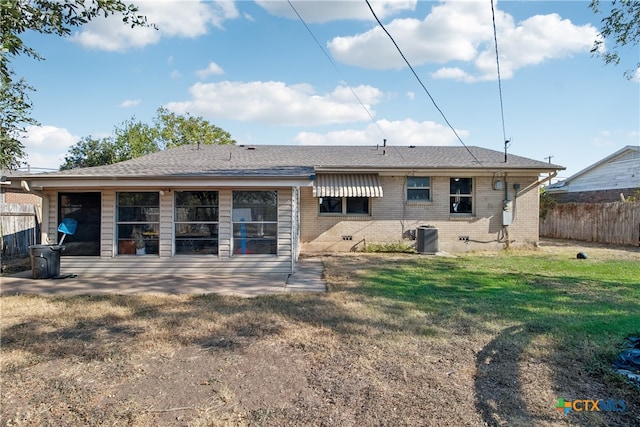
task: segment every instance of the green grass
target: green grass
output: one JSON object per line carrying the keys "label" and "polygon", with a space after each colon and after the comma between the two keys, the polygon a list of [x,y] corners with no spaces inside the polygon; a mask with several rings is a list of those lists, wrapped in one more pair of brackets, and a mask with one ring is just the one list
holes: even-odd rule
{"label": "green grass", "polygon": [[471,256],[459,258],[425,258],[396,262],[371,271],[367,274],[361,291],[370,296],[402,302],[429,315],[434,323],[451,332],[469,333],[469,328],[479,330],[499,330],[509,326],[520,325],[537,334],[545,334],[565,346],[582,346],[586,342],[597,350],[597,355],[610,359],[612,347],[620,346],[626,337],[640,334],[640,264],[636,261],[555,259],[549,256],[523,256],[504,254],[496,256]]}

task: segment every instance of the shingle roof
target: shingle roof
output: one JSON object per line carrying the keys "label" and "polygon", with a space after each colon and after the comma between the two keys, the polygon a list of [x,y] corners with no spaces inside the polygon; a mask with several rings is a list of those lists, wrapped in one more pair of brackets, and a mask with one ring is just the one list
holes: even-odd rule
{"label": "shingle roof", "polygon": [[564,167],[509,154],[508,163],[504,163],[504,153],[479,147],[437,146],[397,147],[346,146],[242,145],[188,145],[174,148],[116,164],[110,165],[39,174],[40,177],[82,177],[91,178],[219,176],[223,177],[262,176],[282,177],[291,176],[307,176],[317,170],[340,169],[348,170],[365,169],[375,170],[396,169],[528,169],[546,171],[558,170]]}

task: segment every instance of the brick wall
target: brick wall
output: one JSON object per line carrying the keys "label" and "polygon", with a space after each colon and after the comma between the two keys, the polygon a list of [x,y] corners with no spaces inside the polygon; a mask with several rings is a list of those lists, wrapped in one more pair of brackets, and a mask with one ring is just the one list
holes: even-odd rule
{"label": "brick wall", "polygon": [[5,191],[4,196],[5,203],[30,204],[38,206],[42,205],[42,200],[40,196],[19,191],[12,190],[8,191]]}
{"label": "brick wall", "polygon": [[[503,237],[502,214],[505,191],[492,189],[492,177],[474,177],[474,195],[475,217],[452,217],[449,212],[449,177],[431,177],[432,202],[406,202],[405,176],[380,176],[384,197],[371,199],[370,216],[361,217],[323,216],[318,215],[318,199],[313,197],[311,188],[302,188],[300,193],[301,225],[301,239],[304,252],[327,251],[350,251],[355,244],[360,250],[364,243],[387,243],[403,241],[419,225],[431,225],[438,228],[439,246],[442,251],[461,252],[472,250],[503,248],[504,244],[497,241]],[[519,194],[514,203],[515,214],[513,223],[509,228],[509,237],[513,246],[528,245],[538,242],[538,226],[539,199],[538,186],[534,187],[525,193]],[[509,198],[514,200],[513,184],[518,183],[522,189],[537,180],[537,176],[523,177],[509,177]],[[469,236],[470,242],[459,241],[459,236]],[[343,240],[343,236],[351,236],[352,240]]]}

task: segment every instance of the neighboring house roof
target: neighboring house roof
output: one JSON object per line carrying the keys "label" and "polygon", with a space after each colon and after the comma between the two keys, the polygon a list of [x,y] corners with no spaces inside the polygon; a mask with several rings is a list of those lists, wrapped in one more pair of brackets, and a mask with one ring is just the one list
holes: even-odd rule
{"label": "neighboring house roof", "polygon": [[548,186],[546,191],[551,194],[555,193],[612,190],[634,188],[640,187],[640,146],[626,146],[601,160],[591,165],[568,178]]}
{"label": "neighboring house roof", "polygon": [[65,179],[109,179],[215,177],[237,178],[242,177],[272,177],[276,178],[297,177],[308,177],[315,172],[340,171],[375,171],[405,169],[412,170],[426,169],[525,170],[544,172],[566,169],[564,167],[513,155],[508,155],[508,162],[504,163],[504,153],[479,147],[425,146],[412,147],[331,146],[255,145],[189,145],[170,149],[116,164],[23,176],[40,180]]}

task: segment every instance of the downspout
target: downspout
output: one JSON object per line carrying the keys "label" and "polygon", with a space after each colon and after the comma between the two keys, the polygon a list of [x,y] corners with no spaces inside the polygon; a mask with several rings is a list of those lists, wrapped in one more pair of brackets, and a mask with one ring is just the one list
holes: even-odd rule
{"label": "downspout", "polygon": [[[509,174],[505,173],[504,181],[505,195],[503,205],[503,210],[506,210],[508,206],[508,187],[509,189],[508,180],[508,175]],[[503,237],[505,241],[505,246],[508,250],[510,246],[509,231],[509,225],[504,223],[504,218],[503,221]],[[507,153],[506,151],[507,147],[507,143],[505,141],[505,163],[507,160]]]}
{"label": "downspout", "polygon": [[49,194],[41,190],[36,190],[31,188],[28,181],[22,180],[20,183],[20,187],[29,194],[33,194],[42,198],[42,204],[38,207],[36,205],[34,210],[36,221],[35,228],[40,228],[40,239],[37,239],[36,230],[34,230],[34,244],[38,244],[38,240],[41,242],[49,242],[49,235],[47,227],[43,227],[43,215],[44,211],[48,211],[49,205]]}
{"label": "downspout", "polygon": [[556,177],[558,173],[558,171],[554,171],[547,177],[543,179],[533,183],[524,188],[521,192],[523,193],[528,191],[532,188],[538,186],[539,186],[552,179]]}

